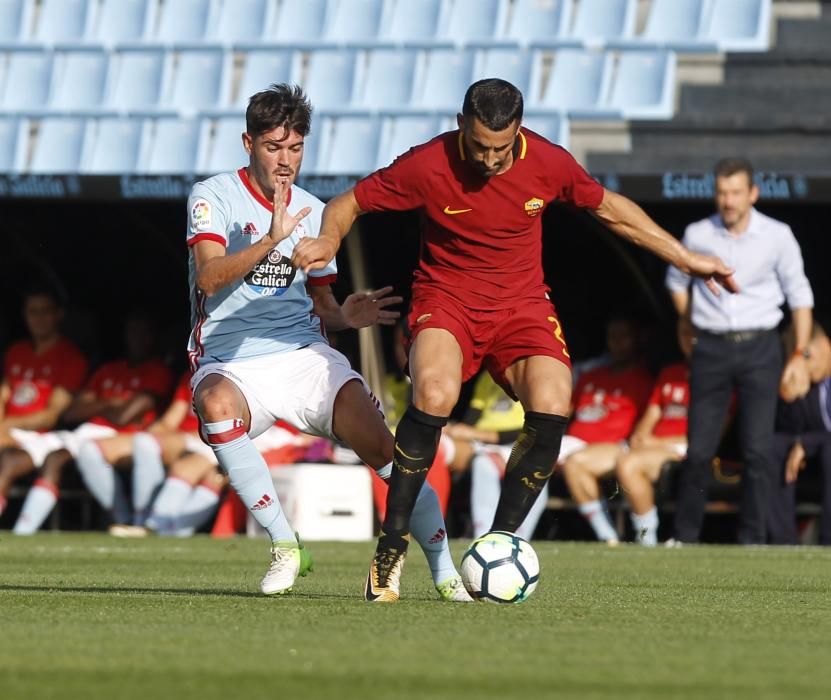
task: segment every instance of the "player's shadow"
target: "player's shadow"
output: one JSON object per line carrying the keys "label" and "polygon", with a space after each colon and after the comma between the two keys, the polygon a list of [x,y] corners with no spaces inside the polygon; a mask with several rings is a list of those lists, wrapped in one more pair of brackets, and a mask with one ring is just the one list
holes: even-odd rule
{"label": "player's shadow", "polygon": [[[246,591],[235,589],[196,589],[123,587],[115,586],[107,587],[46,585],[0,584],[0,591],[37,592],[46,592],[85,593],[109,595],[114,593],[141,594],[156,594],[194,596],[210,596],[252,598],[267,598],[262,593],[255,591]],[[285,598],[318,599],[356,599],[360,600],[360,596],[334,593],[291,593]]]}

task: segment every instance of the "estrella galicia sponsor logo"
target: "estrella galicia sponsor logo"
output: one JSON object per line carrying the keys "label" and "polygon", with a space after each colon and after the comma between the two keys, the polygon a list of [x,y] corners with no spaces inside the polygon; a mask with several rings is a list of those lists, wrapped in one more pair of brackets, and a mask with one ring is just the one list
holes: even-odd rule
{"label": "estrella galicia sponsor logo", "polygon": [[296,270],[288,258],[284,257],[278,249],[274,248],[254,266],[252,270],[244,279],[247,284],[262,296],[279,296],[286,292],[290,286],[296,274]]}
{"label": "estrella galicia sponsor logo", "polygon": [[[714,174],[698,175],[693,175],[682,173],[665,172],[662,177],[662,195],[664,199],[674,200],[678,199],[687,200],[712,199],[715,195],[715,178]],[[761,199],[788,200],[795,198],[804,198],[807,194],[808,187],[804,177],[798,176],[791,177],[780,175],[774,172],[759,172],[754,175],[754,182],[759,188]]]}

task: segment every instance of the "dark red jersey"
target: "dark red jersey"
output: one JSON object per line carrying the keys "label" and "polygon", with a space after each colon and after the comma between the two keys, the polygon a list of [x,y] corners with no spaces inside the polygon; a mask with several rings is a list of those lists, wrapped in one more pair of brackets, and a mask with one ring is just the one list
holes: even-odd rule
{"label": "dark red jersey", "polygon": [[678,363],[664,368],[660,373],[649,401],[649,405],[658,405],[661,410],[661,416],[652,433],[657,437],[667,437],[686,436],[689,404],[689,370],[686,363]]}
{"label": "dark red jersey", "polygon": [[622,371],[614,371],[609,367],[600,367],[581,375],[574,393],[574,416],[567,433],[590,443],[601,442],[616,442],[628,438],[637,420],[646,406],[654,382],[645,367],[636,366]]}
{"label": "dark red jersey", "polygon": [[590,177],[568,152],[535,133],[521,128],[513,164],[505,173],[488,178],[478,175],[466,161],[461,131],[447,132],[422,145],[412,148],[392,163],[358,182],[353,192],[362,211],[406,210],[418,209],[422,216],[422,244],[419,266],[414,275],[413,294],[428,290],[454,296],[465,306],[476,309],[501,309],[515,307],[519,298],[542,297],[548,292],[542,269],[541,215],[551,201],[557,200],[588,208],[598,208],[603,198],[604,188]]}
{"label": "dark red jersey", "polygon": [[54,388],[59,386],[72,393],[78,390],[82,385],[87,372],[87,362],[82,353],[68,340],[62,338],[51,348],[42,354],[36,354],[30,340],[24,340],[13,344],[6,354],[3,379],[10,387],[10,397],[5,407],[5,415],[10,416],[20,416],[32,414],[47,407]]}
{"label": "dark red jersey", "polygon": [[[171,373],[163,363],[157,360],[150,360],[132,367],[126,360],[119,360],[102,365],[92,376],[85,389],[94,393],[99,398],[120,398],[128,400],[141,393],[145,393],[161,398],[168,397],[172,383]],[[145,428],[156,418],[156,412],[152,410],[145,413],[136,423],[126,426],[119,426],[102,417],[94,417],[89,422],[111,427],[123,432],[129,432]]]}

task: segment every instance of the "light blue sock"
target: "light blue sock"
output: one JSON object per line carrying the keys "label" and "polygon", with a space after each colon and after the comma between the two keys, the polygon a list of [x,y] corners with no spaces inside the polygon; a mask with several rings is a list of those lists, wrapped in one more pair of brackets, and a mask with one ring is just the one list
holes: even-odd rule
{"label": "light blue sock", "polygon": [[474,538],[478,538],[489,530],[494,518],[501,492],[501,471],[499,467],[490,456],[484,453],[477,453],[471,461],[471,511]]}
{"label": "light blue sock", "polygon": [[657,546],[657,533],[659,521],[656,507],[653,506],[650,510],[641,515],[631,512],[631,518],[635,532],[635,541],[647,546]]}
{"label": "light blue sock", "polygon": [[13,529],[15,535],[31,535],[35,534],[52,511],[58,499],[58,489],[50,483],[38,479],[29,491],[24,501],[22,509]]}
{"label": "light blue sock", "polygon": [[224,421],[204,424],[204,429],[222,470],[227,474],[232,486],[257,522],[267,531],[273,542],[295,541],[295,534],[288,521],[280,504],[267,464],[247,434],[240,419],[232,419]]}
{"label": "light blue sock", "polygon": [[617,533],[610,521],[602,502],[599,500],[595,500],[586,503],[580,504],[577,509],[589,523],[594,531],[598,540],[606,542],[609,541],[617,541],[618,537]]}
{"label": "light blue sock", "polygon": [[145,523],[160,535],[167,535],[174,534],[177,528],[177,517],[192,492],[191,484],[175,476],[169,476],[164,482],[153,504],[151,513]]}
{"label": "light blue sock", "polygon": [[130,509],[122,482],[111,465],[105,460],[100,448],[95,441],[90,440],[82,443],[79,448],[76,461],[79,471],[88,490],[104,509],[110,511],[114,522],[120,524],[130,523]]}
{"label": "light blue sock", "polygon": [[164,481],[165,477],[165,469],[162,461],[161,448],[156,438],[150,434],[141,432],[135,435],[133,443],[133,493],[134,525],[143,526],[147,517],[151,502]]}
{"label": "light blue sock", "polygon": [[200,484],[193,488],[184,503],[176,519],[177,527],[177,534],[181,536],[191,535],[210,520],[215,513],[219,502],[219,494],[214,490]]}
{"label": "light blue sock", "polygon": [[[437,496],[431,485],[425,481],[418,495],[410,521],[410,530],[413,537],[421,547],[427,560],[433,580],[436,585],[458,575],[450,553],[446,527],[439,504]],[[375,471],[385,481],[389,479],[391,472],[391,463]]]}

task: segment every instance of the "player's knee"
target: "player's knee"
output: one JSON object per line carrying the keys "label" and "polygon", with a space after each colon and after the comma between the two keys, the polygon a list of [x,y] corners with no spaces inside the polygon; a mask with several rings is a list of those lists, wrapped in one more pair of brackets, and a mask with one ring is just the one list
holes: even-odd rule
{"label": "player's knee", "polygon": [[618,478],[622,481],[628,481],[635,477],[639,470],[638,467],[637,460],[630,454],[626,454],[619,458],[616,470]]}
{"label": "player's knee", "polygon": [[218,387],[214,387],[201,392],[195,403],[196,409],[203,423],[216,422],[240,417],[242,410],[233,394]]}
{"label": "player's knee", "polygon": [[458,400],[459,389],[454,382],[437,378],[423,382],[414,395],[413,402],[416,408],[430,415],[444,417],[449,415]]}

